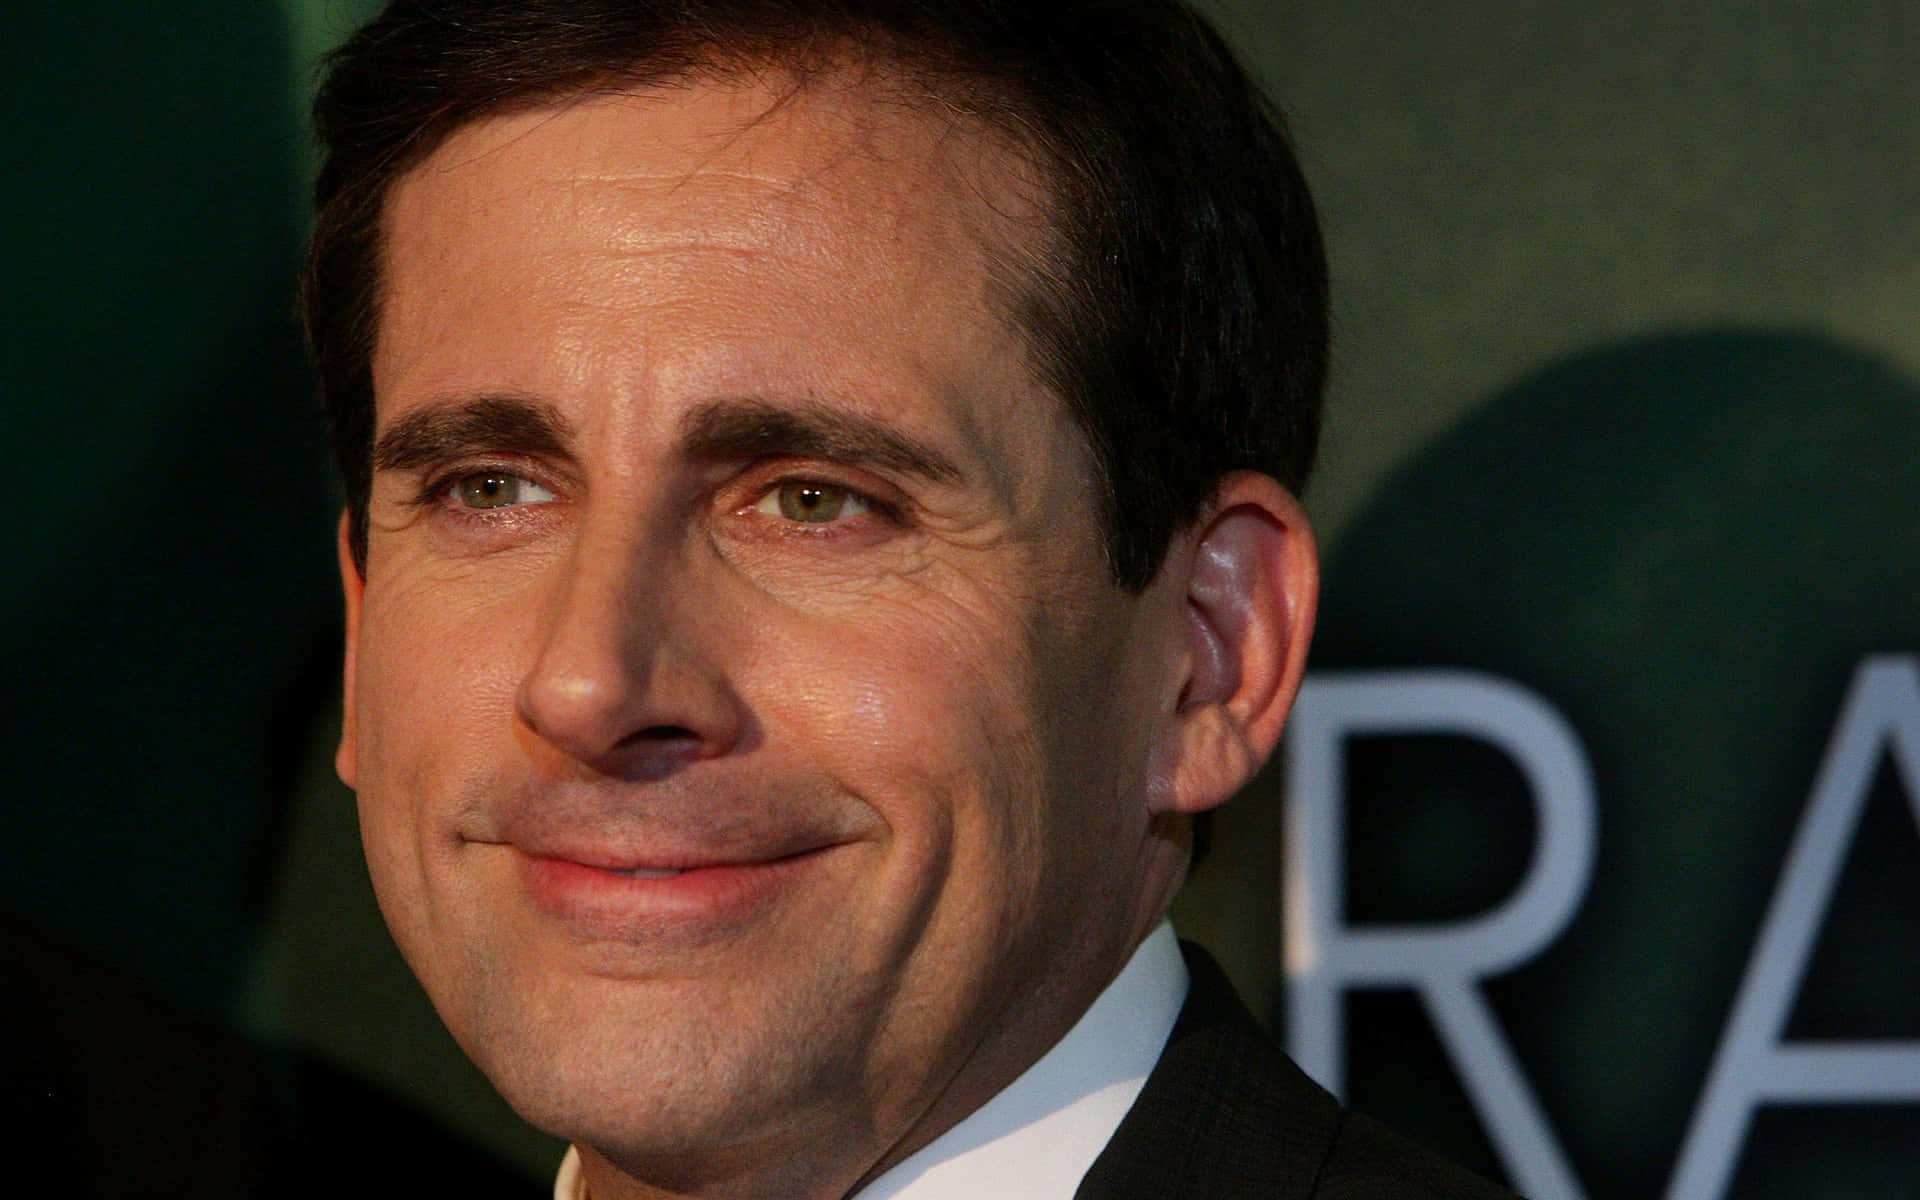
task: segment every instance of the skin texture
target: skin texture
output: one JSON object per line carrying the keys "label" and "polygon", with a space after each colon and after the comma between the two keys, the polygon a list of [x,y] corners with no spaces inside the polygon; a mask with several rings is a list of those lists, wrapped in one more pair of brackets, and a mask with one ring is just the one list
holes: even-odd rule
{"label": "skin texture", "polygon": [[1235,474],[1143,595],[1114,587],[1100,551],[1089,452],[1065,407],[1029,374],[998,265],[1044,253],[1044,194],[1023,161],[980,131],[917,111],[869,78],[846,76],[794,91],[755,81],[592,96],[466,126],[400,181],[389,201],[382,319],[375,358],[377,449],[365,578],[341,549],[349,616],[341,777],[357,790],[370,873],[395,938],[458,1040],[526,1118],[579,1144],[593,1195],[839,1196],[925,1143],[1016,1077],[1068,1029],[1164,911],[1185,870],[1185,817],[1227,798],[1271,750],[1298,679],[1313,608],[1313,546],[1297,504],[1265,476]]}

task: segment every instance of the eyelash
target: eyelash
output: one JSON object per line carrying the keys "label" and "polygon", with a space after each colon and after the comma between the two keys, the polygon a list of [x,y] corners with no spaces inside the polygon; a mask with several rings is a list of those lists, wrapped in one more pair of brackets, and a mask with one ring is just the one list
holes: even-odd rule
{"label": "eyelash", "polygon": [[[469,514],[476,514],[486,510],[467,508],[457,503],[451,493],[464,481],[478,477],[498,477],[515,479],[542,489],[558,498],[562,489],[546,482],[525,467],[498,463],[463,464],[425,477],[413,502],[418,507],[426,508],[444,506]],[[544,505],[553,501],[543,501],[538,504],[519,504],[503,506],[503,512]]]}
{"label": "eyelash", "polygon": [[[763,482],[755,481],[748,491],[744,503],[729,505],[732,511],[754,520],[767,522],[763,528],[780,536],[800,538],[825,538],[854,535],[873,520],[896,526],[900,523],[901,506],[875,494],[874,489],[855,485],[815,473],[791,471],[772,475]],[[803,489],[810,487],[841,494],[863,507],[861,511],[818,522],[810,522],[776,512],[761,511],[770,502],[777,506],[781,490],[790,488]]]}
{"label": "eyelash", "polygon": [[[873,489],[838,480],[827,474],[778,467],[762,480],[752,481],[746,502],[729,506],[735,513],[765,517],[778,523],[789,536],[829,537],[863,516],[898,524],[904,510],[901,504],[878,496]],[[496,463],[467,463],[426,476],[413,503],[417,508],[442,510],[456,521],[499,523],[558,502],[562,489],[544,482],[525,466]],[[784,488],[809,486],[843,494],[864,504],[865,511],[843,519],[814,523],[759,513],[757,508]],[[556,500],[505,505],[491,511],[462,505],[452,493],[462,482],[477,477],[496,475],[520,480],[555,495]]]}

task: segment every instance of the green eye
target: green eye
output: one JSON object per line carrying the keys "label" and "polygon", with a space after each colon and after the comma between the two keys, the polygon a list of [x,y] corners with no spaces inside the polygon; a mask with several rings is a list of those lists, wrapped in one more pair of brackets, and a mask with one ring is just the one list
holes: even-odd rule
{"label": "green eye", "polygon": [[811,524],[823,524],[868,512],[871,504],[863,497],[847,489],[812,481],[789,481],[778,486],[757,505],[760,511],[778,515],[790,521]]}
{"label": "green eye", "polygon": [[555,498],[549,490],[524,478],[502,472],[482,472],[461,477],[451,488],[453,497],[464,507],[477,510],[485,510],[548,502]]}

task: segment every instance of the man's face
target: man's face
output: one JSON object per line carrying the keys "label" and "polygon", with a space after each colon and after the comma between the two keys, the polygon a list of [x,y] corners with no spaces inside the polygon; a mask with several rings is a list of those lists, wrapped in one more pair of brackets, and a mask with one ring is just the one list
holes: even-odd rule
{"label": "man's face", "polygon": [[365,584],[349,570],[348,719],[339,768],[356,790],[375,889],[399,944],[461,1043],[527,1117],[636,1171],[674,1171],[687,1183],[782,1154],[797,1174],[870,1169],[876,1156],[978,1102],[1044,1049],[1119,966],[1171,885],[1153,852],[1145,785],[1153,739],[1180,689],[1180,600],[1158,585],[1136,598],[1112,586],[1100,551],[1089,451],[1062,403],[1032,378],[993,256],[1027,262],[1044,241],[1039,193],[1016,159],[975,131],[936,123],[858,84],[827,81],[786,99],[752,86],[697,84],[641,95],[601,95],[464,127],[396,186],[387,208],[383,304],[375,363],[378,445]]}

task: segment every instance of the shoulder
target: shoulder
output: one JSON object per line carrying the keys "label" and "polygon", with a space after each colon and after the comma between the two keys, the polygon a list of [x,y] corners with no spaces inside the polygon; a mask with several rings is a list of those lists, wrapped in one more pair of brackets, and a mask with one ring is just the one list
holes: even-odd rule
{"label": "shoulder", "polygon": [[1345,1114],[1311,1195],[1317,1200],[1476,1200],[1514,1200],[1510,1192],[1405,1139],[1378,1122],[1362,1114]]}
{"label": "shoulder", "polygon": [[1156,1068],[1111,1142],[1084,1180],[1075,1200],[1116,1200],[1169,1196],[1274,1200],[1512,1200],[1511,1194],[1404,1140],[1371,1119],[1346,1112],[1331,1095],[1308,1078],[1254,1022],[1215,963],[1202,950],[1184,945],[1192,981],[1187,1003]]}

